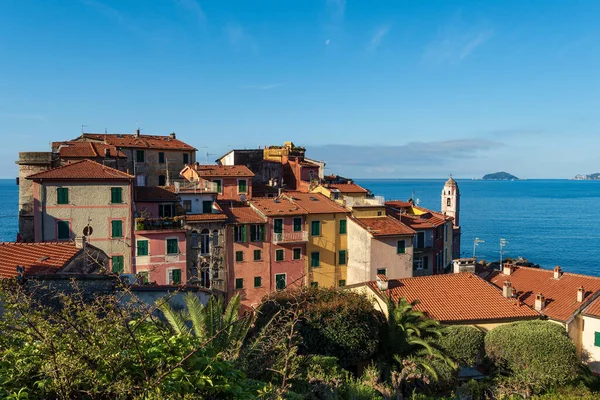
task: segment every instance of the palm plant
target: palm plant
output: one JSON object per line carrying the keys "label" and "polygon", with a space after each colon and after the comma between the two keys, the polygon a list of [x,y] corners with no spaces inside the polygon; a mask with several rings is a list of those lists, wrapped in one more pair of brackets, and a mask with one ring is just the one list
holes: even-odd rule
{"label": "palm plant", "polygon": [[174,310],[167,302],[162,303],[159,307],[171,327],[178,335],[194,335],[203,342],[208,342],[206,348],[209,353],[215,355],[219,354],[226,359],[235,359],[239,354],[240,349],[253,319],[252,314],[240,318],[239,314],[241,302],[239,295],[235,295],[226,306],[222,298],[212,296],[205,307],[193,293],[187,293],[184,297],[187,310],[179,311]]}

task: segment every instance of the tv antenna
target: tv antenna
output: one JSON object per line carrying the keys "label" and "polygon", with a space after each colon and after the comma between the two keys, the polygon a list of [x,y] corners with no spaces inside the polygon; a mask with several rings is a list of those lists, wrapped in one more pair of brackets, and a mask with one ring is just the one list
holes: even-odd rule
{"label": "tv antenna", "polygon": [[209,163],[209,156],[213,155],[217,155],[213,153],[209,153],[207,150],[206,155],[206,161],[208,165]]}
{"label": "tv antenna", "polygon": [[84,131],[84,127],[90,127],[87,125],[83,125],[82,123],[81,128],[81,132],[83,135]]}
{"label": "tv antenna", "polygon": [[473,258],[476,258],[476,248],[479,244],[480,243],[485,243],[485,240],[479,239],[477,236],[474,240],[473,249]]}

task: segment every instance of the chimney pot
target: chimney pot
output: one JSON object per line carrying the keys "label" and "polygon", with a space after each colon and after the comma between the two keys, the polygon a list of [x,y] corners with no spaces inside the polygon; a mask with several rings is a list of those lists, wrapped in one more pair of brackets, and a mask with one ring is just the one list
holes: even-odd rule
{"label": "chimney pot", "polygon": [[172,139],[176,139],[176,135],[175,132],[171,132],[173,133],[170,133],[170,138]]}
{"label": "chimney pot", "polygon": [[563,272],[560,266],[556,266],[554,269],[554,279],[559,279],[563,274]]}
{"label": "chimney pot", "polygon": [[504,275],[508,275],[510,276],[514,270],[512,264],[508,263],[504,263],[503,266],[503,273]]}
{"label": "chimney pot", "polygon": [[585,291],[583,287],[579,287],[577,293],[577,302],[583,302],[585,295]]}
{"label": "chimney pot", "polygon": [[544,309],[545,305],[545,298],[543,294],[541,293],[540,293],[536,295],[535,302],[535,310],[540,311],[541,311]]}
{"label": "chimney pot", "polygon": [[388,289],[388,281],[386,280],[384,280],[379,277],[377,277],[377,285],[380,291],[387,291]]}
{"label": "chimney pot", "polygon": [[503,285],[503,296],[506,298],[512,298],[513,296],[513,292],[512,283],[509,281],[505,281]]}
{"label": "chimney pot", "polygon": [[137,127],[135,136],[138,137],[140,136],[140,129],[138,128]]}

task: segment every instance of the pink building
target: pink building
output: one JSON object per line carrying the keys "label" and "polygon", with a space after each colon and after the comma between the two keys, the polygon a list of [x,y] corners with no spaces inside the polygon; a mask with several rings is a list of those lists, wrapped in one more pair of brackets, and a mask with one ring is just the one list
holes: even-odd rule
{"label": "pink building", "polygon": [[176,194],[167,188],[161,187],[135,187],[135,207],[136,213],[134,241],[135,245],[134,266],[135,273],[139,275],[142,282],[163,285],[179,285],[187,282],[186,250],[186,231],[183,227],[183,216],[176,216],[178,208],[178,199]]}
{"label": "pink building", "polygon": [[249,168],[244,165],[233,165],[229,166],[217,165],[201,165],[197,163],[192,165],[188,165],[180,172],[180,176],[191,182],[198,182],[202,180],[206,180],[215,184],[219,200],[225,200],[242,201],[252,198],[252,180],[254,174]]}

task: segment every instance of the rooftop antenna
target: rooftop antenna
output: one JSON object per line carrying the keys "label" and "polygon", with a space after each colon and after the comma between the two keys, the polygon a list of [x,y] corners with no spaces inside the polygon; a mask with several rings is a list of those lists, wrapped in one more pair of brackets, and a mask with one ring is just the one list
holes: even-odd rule
{"label": "rooftop antenna", "polygon": [[107,134],[107,128],[105,128],[105,134]]}
{"label": "rooftop antenna", "polygon": [[209,153],[207,150],[206,155],[206,161],[208,165],[209,163],[209,156],[214,155],[216,154],[212,153]]}
{"label": "rooftop antenna", "polygon": [[84,131],[84,127],[90,127],[87,125],[83,125],[82,123],[81,128],[81,132],[83,135]]}

